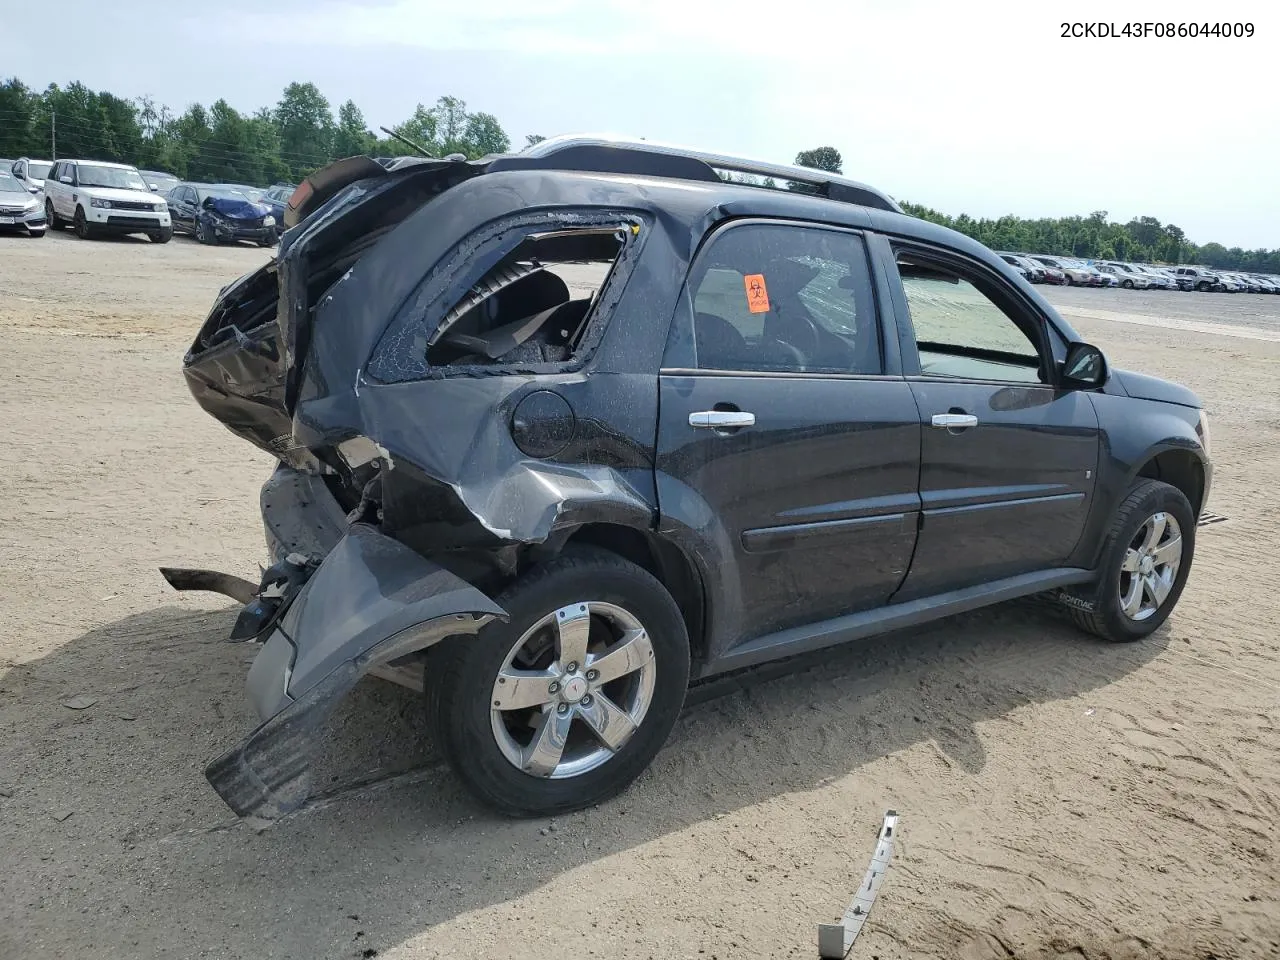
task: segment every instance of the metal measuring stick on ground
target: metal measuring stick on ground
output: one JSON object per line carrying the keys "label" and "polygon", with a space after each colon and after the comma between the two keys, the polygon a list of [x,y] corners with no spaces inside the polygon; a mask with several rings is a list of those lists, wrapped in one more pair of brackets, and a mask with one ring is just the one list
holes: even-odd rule
{"label": "metal measuring stick on ground", "polygon": [[898,819],[896,811],[888,810],[877,838],[876,849],[862,884],[847,908],[839,924],[819,924],[818,933],[819,956],[825,960],[842,960],[847,956],[863,926],[887,871],[892,854]]}

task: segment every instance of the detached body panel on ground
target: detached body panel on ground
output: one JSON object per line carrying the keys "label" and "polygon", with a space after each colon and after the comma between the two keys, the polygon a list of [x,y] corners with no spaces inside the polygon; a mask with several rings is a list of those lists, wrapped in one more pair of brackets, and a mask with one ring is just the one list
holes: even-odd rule
{"label": "detached body panel on ground", "polygon": [[714,169],[733,158],[569,139],[481,162],[413,161],[389,170],[356,157],[328,167],[299,189],[277,260],[225,289],[185,359],[194,398],[233,431],[282,461],[262,491],[271,566],[236,632],[266,640],[249,680],[264,726],[207,771],[215,788],[242,815],[276,818],[303,801],[311,735],[334,701],[370,671],[426,688],[431,716],[451,761],[480,797],[515,813],[565,810],[616,793],[648,763],[674,721],[686,682],[1036,591],[1061,591],[1090,628],[1118,640],[1144,636],[1168,615],[1189,570],[1195,522],[1212,482],[1198,399],[1175,385],[1108,369],[1013,267],[963,235],[906,216],[876,190],[811,171],[766,170],[806,181],[814,195],[724,183]]}

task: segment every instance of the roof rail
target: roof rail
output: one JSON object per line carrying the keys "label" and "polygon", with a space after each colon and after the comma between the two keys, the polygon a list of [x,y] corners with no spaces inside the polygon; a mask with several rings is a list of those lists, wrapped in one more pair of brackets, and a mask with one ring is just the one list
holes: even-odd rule
{"label": "roof rail", "polygon": [[542,141],[518,153],[493,158],[487,169],[560,169],[607,173],[620,173],[712,182],[724,182],[716,170],[748,174],[805,184],[814,187],[817,195],[833,200],[902,213],[902,209],[892,198],[870,186],[822,170],[753,160],[669,144],[610,135],[563,135]]}

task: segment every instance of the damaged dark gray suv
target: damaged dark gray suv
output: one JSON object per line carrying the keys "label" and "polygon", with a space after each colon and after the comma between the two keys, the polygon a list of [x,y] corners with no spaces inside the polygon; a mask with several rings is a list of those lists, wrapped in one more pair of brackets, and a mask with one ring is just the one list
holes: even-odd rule
{"label": "damaged dark gray suv", "polygon": [[[883,193],[837,176],[637,142],[570,137],[478,161],[347,159],[316,173],[292,196],[277,260],[224,289],[184,361],[190,389],[204,410],[281,461],[260,496],[272,564],[257,585],[208,570],[165,570],[176,588],[220,590],[245,602],[232,637],[263,642],[247,684],[263,724],[206,770],[211,784],[239,815],[273,820],[305,800],[317,732],[337,701],[368,673],[424,691],[435,738],[458,774],[483,801],[515,815],[549,814],[589,805],[616,793],[645,768],[668,736],[691,682],[1035,592],[1057,595],[1083,627],[1115,642],[1147,636],[1166,619],[1184,587],[1212,474],[1202,404],[1184,387],[1113,369],[1009,265],[965,236],[907,216]],[[726,181],[726,171],[792,182],[791,191]]]}

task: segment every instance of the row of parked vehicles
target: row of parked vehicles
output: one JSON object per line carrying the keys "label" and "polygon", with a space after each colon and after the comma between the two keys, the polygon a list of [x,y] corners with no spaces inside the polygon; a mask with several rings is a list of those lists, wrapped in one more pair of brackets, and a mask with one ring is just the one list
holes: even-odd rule
{"label": "row of parked vehicles", "polygon": [[1120,287],[1139,290],[1156,289],[1168,290],[1265,293],[1280,294],[1280,276],[1220,271],[1202,266],[1167,266],[1104,260],[1084,260],[1067,257],[1002,251],[997,254],[1032,283],[1102,287]]}
{"label": "row of parked vehicles", "polygon": [[61,229],[70,225],[82,239],[106,235],[145,234],[155,243],[169,242],[175,232],[187,233],[203,243],[247,240],[267,247],[276,244],[282,226],[285,206],[296,185],[282,183],[265,189],[242,184],[187,183],[166,172],[142,170],[127,164],[80,160],[41,161],[24,158],[14,161],[0,161],[0,226],[24,230],[29,236],[41,237],[48,228]]}
{"label": "row of parked vehicles", "polygon": [[[242,184],[184,183],[172,174],[106,162],[75,160],[47,161],[22,158],[15,161],[0,160],[0,227],[24,229],[30,236],[42,236],[49,225],[58,230],[69,225],[83,238],[108,234],[146,233],[154,242],[166,243],[175,232],[186,233],[203,243],[248,241],[272,247],[282,229],[285,206],[297,185],[281,183],[265,189]],[[1280,294],[1280,276],[1220,271],[1201,266],[1168,266],[1001,251],[997,254],[1032,283],[1123,288]]]}

